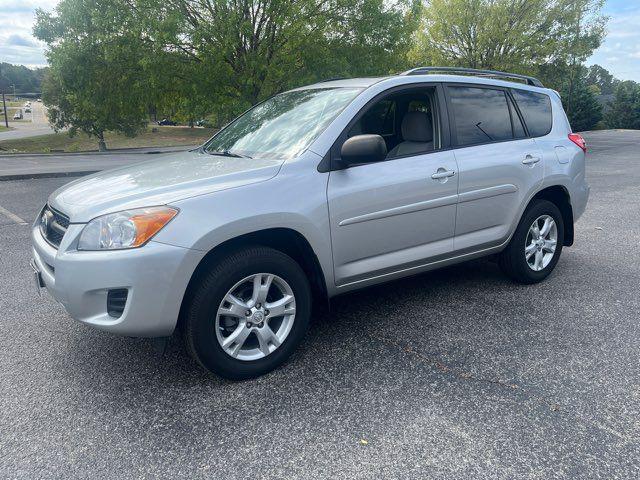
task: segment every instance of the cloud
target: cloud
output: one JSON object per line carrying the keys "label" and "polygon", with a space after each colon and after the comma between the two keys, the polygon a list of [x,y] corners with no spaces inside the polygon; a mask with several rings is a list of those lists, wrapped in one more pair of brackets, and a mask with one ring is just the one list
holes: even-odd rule
{"label": "cloud", "polygon": [[18,34],[10,34],[5,45],[10,46],[34,47],[39,47],[36,41]]}
{"label": "cloud", "polygon": [[621,79],[640,81],[640,28],[640,5],[629,6],[627,1],[620,0],[610,0],[605,7],[605,12],[610,18],[607,29],[608,33],[602,44],[587,61],[588,65],[599,64],[611,72],[615,76]]}
{"label": "cloud", "polygon": [[48,10],[52,10],[59,1],[57,0],[2,0],[2,5],[1,12],[14,14],[17,13],[28,13],[33,12],[37,8],[42,8]]}
{"label": "cloud", "polygon": [[46,59],[44,53],[44,44],[36,40],[32,34],[36,8],[42,8],[49,11],[54,8],[58,0],[0,0],[0,62],[6,62],[16,64],[21,64],[32,67],[46,65]]}

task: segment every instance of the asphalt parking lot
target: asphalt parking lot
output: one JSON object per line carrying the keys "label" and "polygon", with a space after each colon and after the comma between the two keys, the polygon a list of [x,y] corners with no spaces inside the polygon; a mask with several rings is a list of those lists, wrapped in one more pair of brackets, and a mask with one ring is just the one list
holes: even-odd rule
{"label": "asphalt parking lot", "polygon": [[539,286],[513,285],[490,261],[477,261],[337,298],[331,311],[317,316],[303,346],[283,368],[257,380],[233,383],[208,375],[187,356],[176,338],[163,358],[157,356],[149,340],[114,337],[74,322],[53,299],[35,294],[29,264],[28,227],[6,215],[6,211],[30,223],[50,192],[70,179],[58,178],[0,182],[0,466],[0,478],[316,478],[504,478],[639,478],[640,466],[640,132],[596,132],[586,135],[590,148],[587,170],[592,190],[588,209],[576,226],[576,244],[565,250],[553,275]]}

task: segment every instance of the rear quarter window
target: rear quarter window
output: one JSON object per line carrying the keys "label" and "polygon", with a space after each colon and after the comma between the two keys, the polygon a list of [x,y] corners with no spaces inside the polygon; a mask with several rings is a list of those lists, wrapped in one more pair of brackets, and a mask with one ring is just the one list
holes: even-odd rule
{"label": "rear quarter window", "polygon": [[546,135],[551,131],[552,125],[552,117],[551,102],[548,95],[524,90],[512,90],[513,95],[519,108],[529,132],[532,137],[538,137]]}

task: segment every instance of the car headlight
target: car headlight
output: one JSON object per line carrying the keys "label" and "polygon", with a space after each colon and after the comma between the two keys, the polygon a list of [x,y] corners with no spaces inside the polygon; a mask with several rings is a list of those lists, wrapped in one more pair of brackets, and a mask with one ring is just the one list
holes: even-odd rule
{"label": "car headlight", "polygon": [[129,210],[105,215],[92,219],[84,228],[79,239],[78,250],[109,250],[133,248],[142,246],[163,228],[178,213],[177,209],[165,206],[158,206]]}

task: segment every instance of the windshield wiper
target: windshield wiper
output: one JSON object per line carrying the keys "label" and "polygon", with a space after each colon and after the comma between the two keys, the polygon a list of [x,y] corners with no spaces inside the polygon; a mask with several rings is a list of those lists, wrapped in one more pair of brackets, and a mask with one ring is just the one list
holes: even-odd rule
{"label": "windshield wiper", "polygon": [[247,155],[236,153],[229,150],[217,151],[213,151],[205,150],[208,154],[212,155],[216,155],[228,157],[241,158],[247,158],[251,159],[252,157]]}

